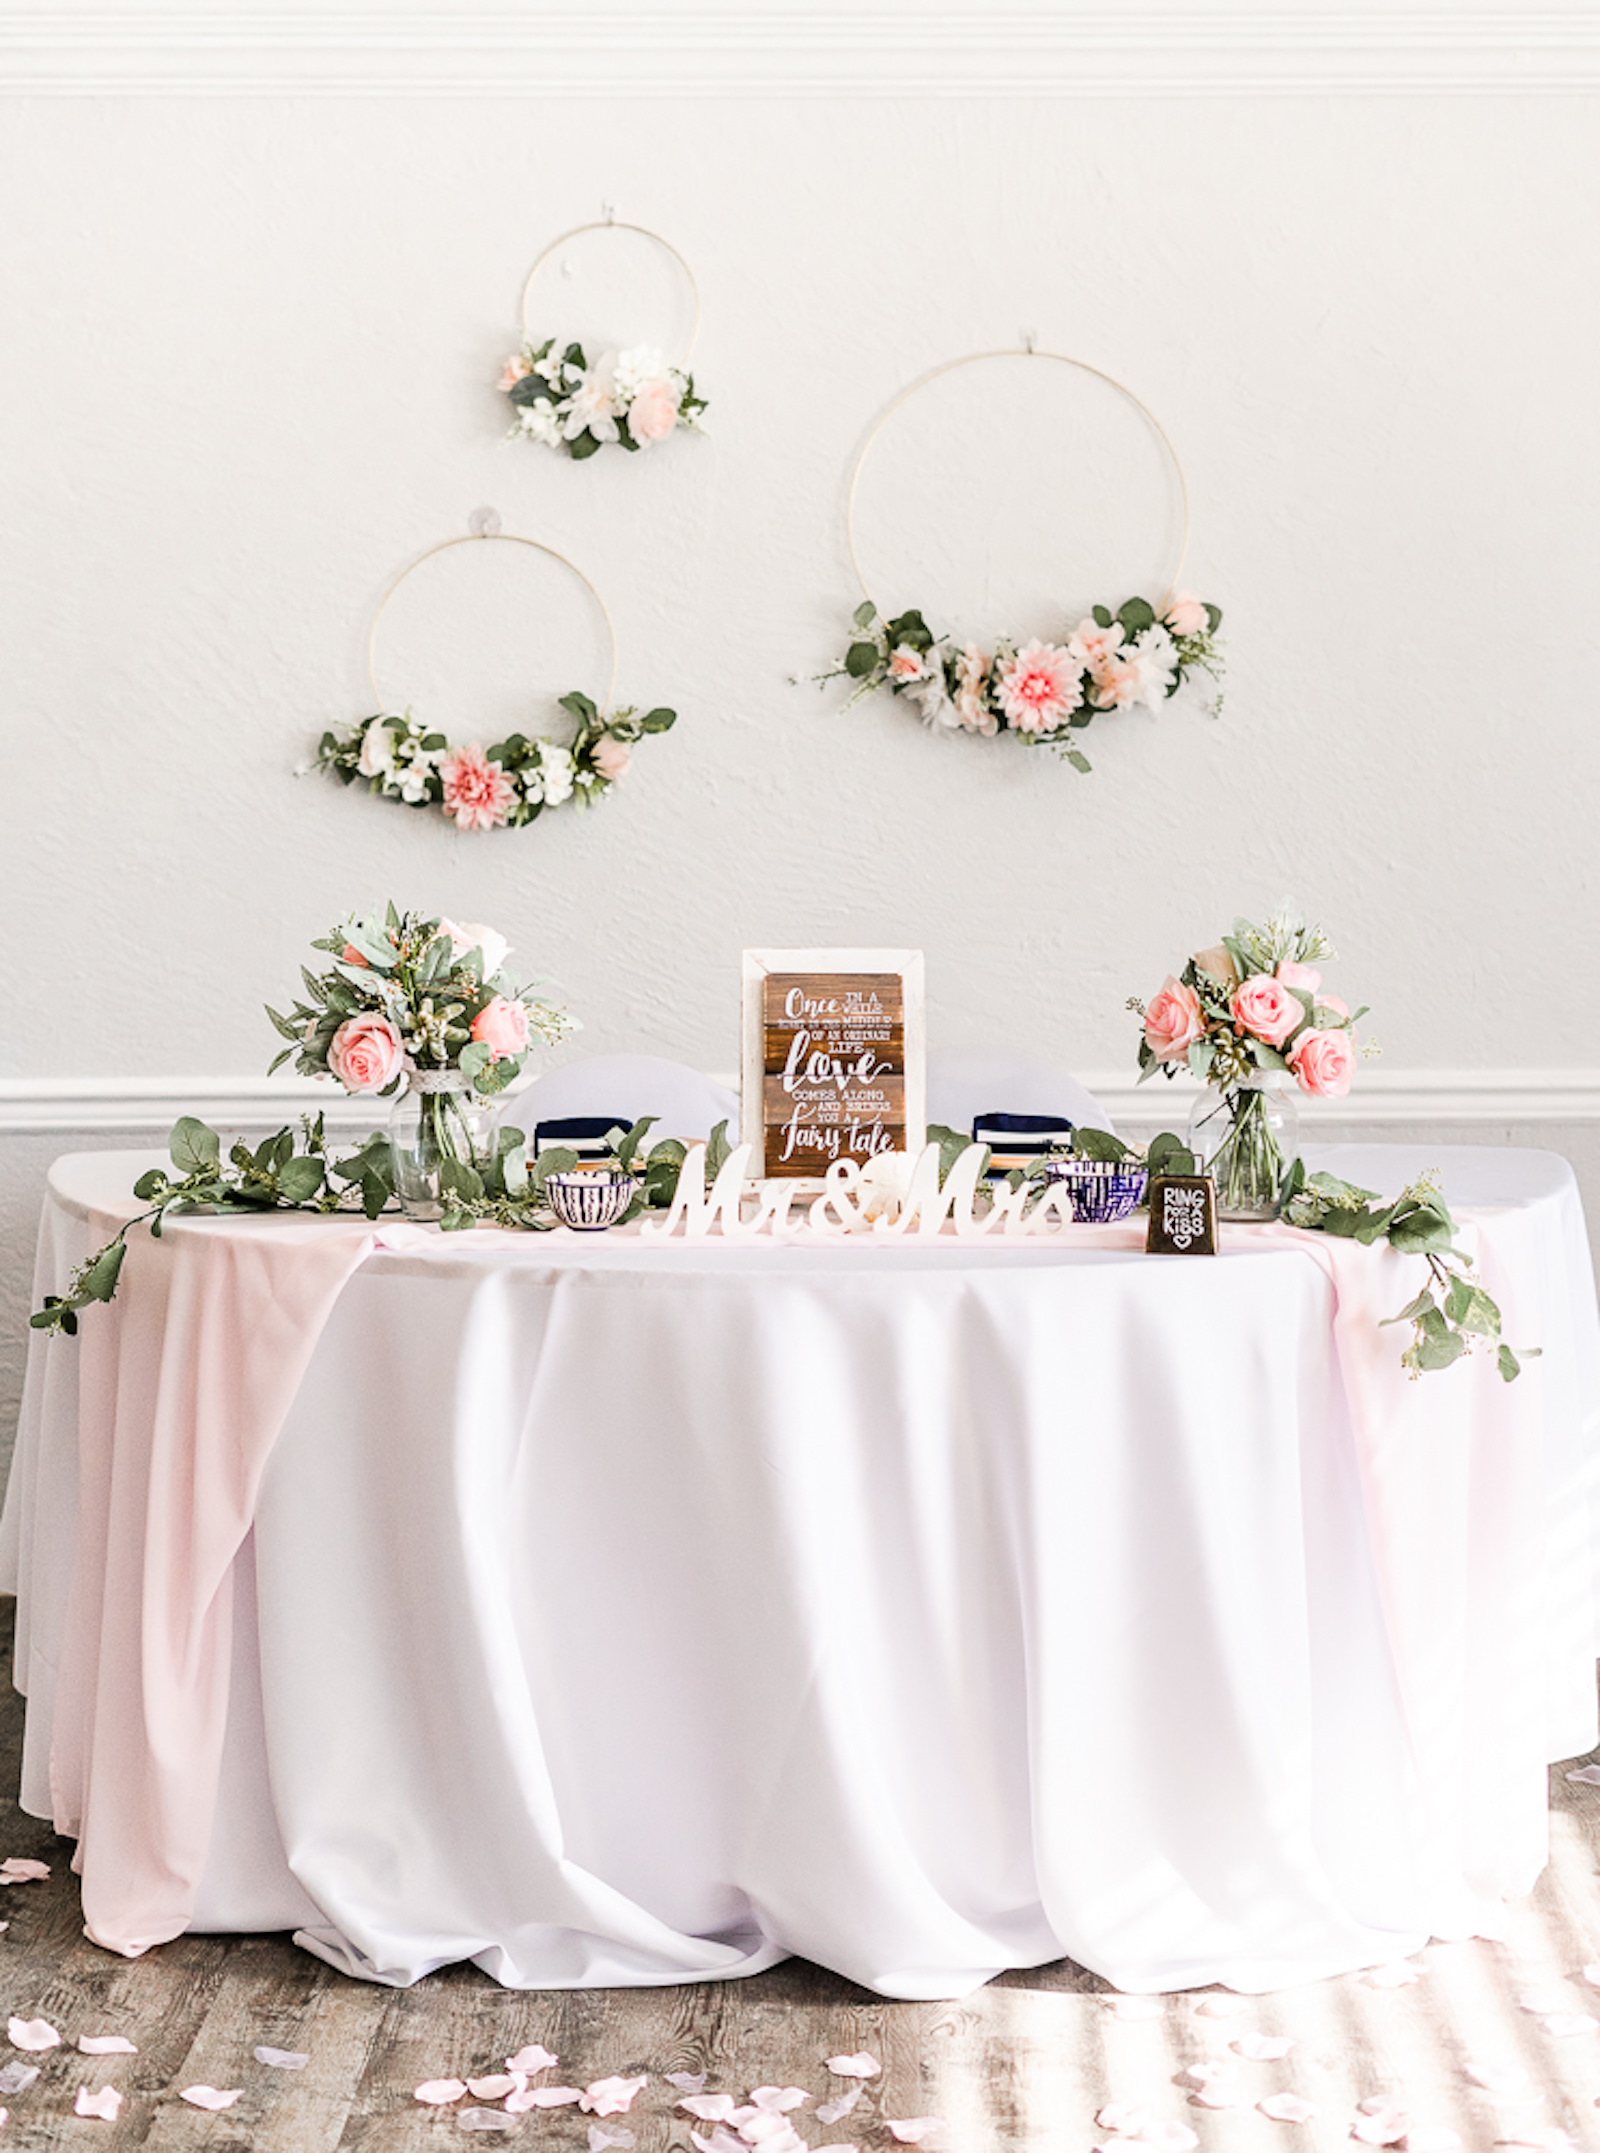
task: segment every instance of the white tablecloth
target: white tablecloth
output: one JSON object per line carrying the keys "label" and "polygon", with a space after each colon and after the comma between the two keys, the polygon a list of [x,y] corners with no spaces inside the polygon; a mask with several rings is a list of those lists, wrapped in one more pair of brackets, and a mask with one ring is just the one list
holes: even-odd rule
{"label": "white tablecloth", "polygon": [[[1324,1154],[1337,1170],[1386,1190],[1437,1164],[1516,1340],[1545,1350],[1509,1388],[1482,1358],[1396,1390],[1386,1425],[1357,1439],[1331,1340],[1329,1279],[1309,1257],[1231,1233],[1221,1260],[1145,1259],[1083,1229],[1071,1244],[650,1245],[631,1237],[461,1235],[370,1258],[343,1290],[269,1463],[240,1570],[223,1797],[195,1929],[284,1929],[350,1973],[399,1984],[460,1958],[517,1987],[652,1983],[747,1974],[796,1951],[891,1996],[959,1995],[1003,1969],[1070,1957],[1128,1989],[1286,1986],[1491,1924],[1498,1899],[1529,1889],[1545,1859],[1545,1762],[1595,1743],[1600,1336],[1581,1208],[1566,1163],[1545,1153],[1361,1147]],[[29,1697],[23,1804],[49,1816],[52,1689],[71,1585],[77,1430],[74,1343],[37,1342],[0,1538],[0,1584],[19,1591],[18,1681]],[[59,1162],[41,1232],[41,1295],[84,1254],[91,1206],[116,1208],[133,1162],[102,1153]],[[1420,1271],[1380,1251],[1399,1308]],[[211,1221],[168,1231],[271,1233],[272,1221]]]}

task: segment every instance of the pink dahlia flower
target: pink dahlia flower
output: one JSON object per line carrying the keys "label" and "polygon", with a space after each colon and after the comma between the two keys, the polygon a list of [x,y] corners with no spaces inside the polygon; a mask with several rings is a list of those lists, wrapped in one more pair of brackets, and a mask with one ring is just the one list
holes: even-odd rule
{"label": "pink dahlia flower", "polygon": [[454,819],[458,829],[489,828],[504,824],[517,795],[514,784],[501,767],[487,758],[482,747],[475,743],[444,756],[439,764],[444,813]]}
{"label": "pink dahlia flower", "polygon": [[1038,734],[1052,731],[1062,725],[1079,703],[1083,666],[1066,648],[1033,640],[1008,661],[998,676],[997,694],[1003,713],[1013,730]]}

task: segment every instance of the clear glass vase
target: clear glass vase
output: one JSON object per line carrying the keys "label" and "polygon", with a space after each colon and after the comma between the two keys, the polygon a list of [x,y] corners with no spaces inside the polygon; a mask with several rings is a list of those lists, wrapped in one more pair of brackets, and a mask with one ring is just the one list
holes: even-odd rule
{"label": "clear glass vase", "polygon": [[439,1220],[450,1196],[476,1193],[470,1176],[483,1177],[495,1155],[499,1103],[475,1093],[470,1077],[458,1070],[413,1072],[391,1112],[388,1127],[396,1193],[407,1218],[420,1221]]}
{"label": "clear glass vase", "polygon": [[1299,1153],[1298,1110],[1288,1081],[1275,1073],[1218,1091],[1209,1089],[1196,1101],[1189,1118],[1187,1141],[1199,1170],[1210,1174],[1215,1182],[1219,1218],[1234,1221],[1270,1221],[1280,1216],[1286,1198],[1288,1178]]}

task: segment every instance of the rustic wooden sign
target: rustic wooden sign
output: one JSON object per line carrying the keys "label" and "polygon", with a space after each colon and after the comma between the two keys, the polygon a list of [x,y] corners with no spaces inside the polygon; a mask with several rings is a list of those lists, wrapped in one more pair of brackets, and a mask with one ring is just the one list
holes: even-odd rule
{"label": "rustic wooden sign", "polygon": [[744,1047],[742,1077],[742,1135],[751,1148],[758,1178],[819,1182],[839,1159],[863,1164],[883,1151],[920,1151],[926,1141],[922,953],[890,950],[745,951],[744,956]]}
{"label": "rustic wooden sign", "polygon": [[1146,1252],[1187,1255],[1215,1255],[1217,1251],[1217,1223],[1215,1184],[1209,1175],[1152,1175],[1148,1189],[1149,1217]]}

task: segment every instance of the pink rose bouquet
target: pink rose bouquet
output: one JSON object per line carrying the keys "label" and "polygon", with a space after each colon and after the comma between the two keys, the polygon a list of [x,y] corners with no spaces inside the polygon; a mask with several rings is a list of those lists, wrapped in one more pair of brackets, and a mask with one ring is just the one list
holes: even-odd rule
{"label": "pink rose bouquet", "polygon": [[287,1044],[271,1065],[274,1070],[290,1058],[302,1074],[333,1076],[352,1095],[394,1094],[408,1081],[425,1080],[430,1087],[448,1072],[459,1072],[464,1085],[483,1096],[499,1092],[520,1072],[533,1040],[555,1041],[571,1028],[571,1018],[527,987],[514,986],[503,968],[509,945],[497,931],[412,912],[401,913],[391,904],[384,913],[355,917],[312,945],[330,961],[322,972],[304,971],[305,995],[287,1014],[267,1013]]}
{"label": "pink rose bouquet", "polygon": [[1215,1176],[1223,1217],[1254,1218],[1278,1216],[1289,1187],[1295,1152],[1283,1108],[1273,1094],[1295,1089],[1321,1099],[1345,1095],[1354,1073],[1353,1026],[1365,1009],[1352,1013],[1339,997],[1324,992],[1318,961],[1332,954],[1325,934],[1287,906],[1260,926],[1240,918],[1229,935],[1190,958],[1179,977],[1169,976],[1149,1004],[1131,1003],[1144,1021],[1139,1051],[1141,1077],[1185,1069],[1221,1093],[1221,1099],[1194,1109],[1189,1146]]}

